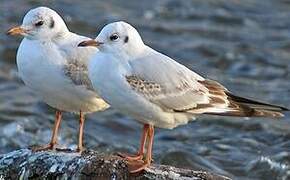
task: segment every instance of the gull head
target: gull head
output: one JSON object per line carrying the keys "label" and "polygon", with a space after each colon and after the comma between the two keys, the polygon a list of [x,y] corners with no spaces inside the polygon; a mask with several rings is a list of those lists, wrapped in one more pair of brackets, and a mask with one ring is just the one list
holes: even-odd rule
{"label": "gull head", "polygon": [[118,52],[124,52],[128,54],[137,53],[144,48],[144,44],[141,37],[136,29],[131,25],[123,21],[119,21],[119,22],[110,23],[104,27],[96,38],[95,40],[84,41],[79,44],[78,46],[92,46],[97,47],[101,51],[113,53]]}
{"label": "gull head", "polygon": [[48,39],[52,39],[60,36],[68,31],[67,27],[65,23],[61,17],[53,10],[49,8],[45,7],[38,7],[36,8],[31,10],[24,16],[23,20],[22,25],[14,27],[8,30],[7,33],[9,35],[21,35],[29,39],[43,40]]}

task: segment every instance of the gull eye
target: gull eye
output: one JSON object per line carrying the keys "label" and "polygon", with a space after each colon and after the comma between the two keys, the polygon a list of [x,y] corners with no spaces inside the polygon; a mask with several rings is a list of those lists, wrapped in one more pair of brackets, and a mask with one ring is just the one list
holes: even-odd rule
{"label": "gull eye", "polygon": [[113,41],[115,41],[119,39],[119,38],[118,34],[114,34],[110,36],[110,40]]}
{"label": "gull eye", "polygon": [[38,27],[42,26],[44,23],[44,21],[37,21],[39,22],[35,23],[35,26]]}

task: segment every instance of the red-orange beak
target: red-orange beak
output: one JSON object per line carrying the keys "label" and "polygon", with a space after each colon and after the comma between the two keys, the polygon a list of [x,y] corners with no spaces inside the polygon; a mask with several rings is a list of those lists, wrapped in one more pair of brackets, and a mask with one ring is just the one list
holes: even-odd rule
{"label": "red-orange beak", "polygon": [[102,42],[101,42],[94,40],[86,40],[88,41],[83,41],[77,45],[79,46],[77,47],[83,47],[90,46],[97,47],[101,45],[101,44],[105,44]]}
{"label": "red-orange beak", "polygon": [[22,35],[26,33],[26,30],[24,29],[20,26],[15,26],[17,27],[14,27],[8,30],[6,34],[9,35],[15,36],[18,35]]}

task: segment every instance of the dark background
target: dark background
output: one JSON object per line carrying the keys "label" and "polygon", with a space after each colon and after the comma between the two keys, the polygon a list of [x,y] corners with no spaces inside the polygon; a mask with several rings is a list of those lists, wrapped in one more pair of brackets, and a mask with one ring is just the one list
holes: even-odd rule
{"label": "dark background", "polygon": [[[21,23],[23,17],[29,9],[42,5],[55,9],[65,20],[71,31],[94,38],[103,26],[107,23],[119,20],[124,20],[132,24],[138,29],[146,44],[170,56],[205,77],[217,80],[237,94],[263,101],[289,106],[290,84],[289,64],[290,60],[290,0],[175,0],[151,0],[141,1],[127,0],[87,1],[67,0],[47,1],[1,0],[0,5],[0,153],[4,153],[31,145],[48,143],[50,136],[50,132],[54,119],[54,110],[46,105],[24,85],[17,75],[17,69],[15,63],[15,54],[21,39],[6,36],[5,31],[10,27]],[[239,179],[290,179],[290,122],[288,113],[283,119],[250,118],[231,118],[208,116],[199,117],[198,121],[170,130],[158,129],[155,137],[154,152],[155,163],[169,164],[179,167],[209,170]],[[85,147],[108,152],[122,151],[135,152],[138,146],[142,126],[128,117],[124,116],[115,110],[111,109],[107,111],[88,115],[85,125]],[[75,149],[77,138],[78,122],[76,116],[67,112],[61,125],[60,143]]]}

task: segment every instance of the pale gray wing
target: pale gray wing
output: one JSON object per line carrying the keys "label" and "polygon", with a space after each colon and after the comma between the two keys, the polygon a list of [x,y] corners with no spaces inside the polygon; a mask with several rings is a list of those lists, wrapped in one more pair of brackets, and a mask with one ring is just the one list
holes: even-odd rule
{"label": "pale gray wing", "polygon": [[86,87],[88,90],[92,90],[93,92],[93,87],[88,75],[88,69],[87,64],[84,63],[78,60],[69,60],[68,63],[63,66],[63,71],[64,73],[75,85],[82,86]]}
{"label": "pale gray wing", "polygon": [[66,43],[61,45],[61,49],[64,54],[64,59],[65,57],[67,62],[63,67],[63,71],[66,76],[76,85],[83,86],[88,89],[93,91],[93,87],[91,82],[88,76],[88,62],[93,55],[98,51],[97,49],[92,47],[84,48],[79,48],[77,45],[81,42],[85,40],[88,40],[89,38],[72,33],[71,34],[68,42],[67,40]]}
{"label": "pale gray wing", "polygon": [[151,102],[158,105],[162,108],[167,110],[171,110],[175,112],[186,112],[196,114],[202,114],[202,113],[223,115],[230,116],[255,116],[280,117],[284,115],[280,112],[289,109],[279,106],[265,103],[237,96],[228,91],[225,87],[215,81],[202,78],[202,77],[166,56],[155,51],[146,54],[149,54],[130,62],[132,74],[126,77],[126,80],[133,90],[141,95]]}
{"label": "pale gray wing", "polygon": [[227,100],[223,92],[225,89],[221,86],[214,88],[207,87],[206,80],[192,71],[168,57],[162,54],[152,50],[150,50],[144,57],[130,61],[132,72],[131,76],[126,76],[126,81],[130,84],[131,88],[146,98],[153,103],[158,105],[167,110],[180,111],[186,111],[203,108],[210,108],[214,105],[223,107],[227,105]]}

